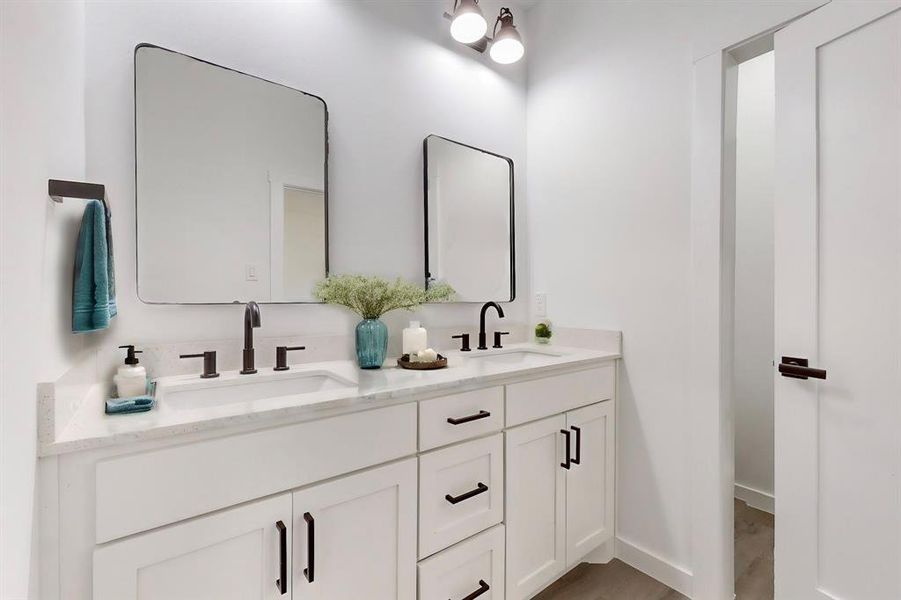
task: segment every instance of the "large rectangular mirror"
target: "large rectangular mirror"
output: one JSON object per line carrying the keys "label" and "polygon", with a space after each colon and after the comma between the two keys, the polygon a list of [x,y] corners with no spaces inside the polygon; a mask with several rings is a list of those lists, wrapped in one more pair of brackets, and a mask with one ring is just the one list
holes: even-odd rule
{"label": "large rectangular mirror", "polygon": [[142,44],[135,49],[135,114],[138,293],[148,303],[227,303],[254,300],[261,302],[311,302],[313,285],[328,273],[327,107],[319,97],[152,45]]}
{"label": "large rectangular mirror", "polygon": [[513,161],[508,158],[431,134],[424,140],[425,188],[425,273],[427,286],[436,281],[446,282],[455,288],[457,300],[465,302],[483,302],[491,300],[514,300],[515,293]]}

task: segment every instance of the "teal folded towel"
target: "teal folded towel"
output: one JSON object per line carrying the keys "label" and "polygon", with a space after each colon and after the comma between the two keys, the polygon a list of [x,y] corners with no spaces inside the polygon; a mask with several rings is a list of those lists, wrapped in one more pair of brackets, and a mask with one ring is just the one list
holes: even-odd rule
{"label": "teal folded towel", "polygon": [[100,330],[109,327],[111,318],[117,315],[114,268],[110,222],[110,215],[104,204],[97,200],[91,200],[86,206],[81,225],[75,255],[72,308],[72,329],[75,334]]}
{"label": "teal folded towel", "polygon": [[148,382],[147,391],[145,395],[127,398],[111,398],[106,400],[105,405],[105,410],[106,414],[124,414],[149,411],[153,408],[154,402],[155,382]]}

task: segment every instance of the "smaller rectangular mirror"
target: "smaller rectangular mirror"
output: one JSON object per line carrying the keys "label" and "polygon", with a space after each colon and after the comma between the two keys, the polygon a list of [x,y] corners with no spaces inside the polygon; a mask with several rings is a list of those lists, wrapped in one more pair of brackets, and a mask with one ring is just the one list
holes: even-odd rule
{"label": "smaller rectangular mirror", "polygon": [[483,302],[491,300],[512,301],[515,297],[513,161],[509,158],[431,134],[424,140],[425,228],[425,269],[426,287],[435,282],[446,282],[456,290],[458,302]]}

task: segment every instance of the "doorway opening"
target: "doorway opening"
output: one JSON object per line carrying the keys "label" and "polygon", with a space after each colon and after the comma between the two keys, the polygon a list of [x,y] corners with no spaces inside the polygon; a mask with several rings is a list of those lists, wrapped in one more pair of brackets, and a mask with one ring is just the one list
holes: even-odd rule
{"label": "doorway opening", "polygon": [[735,595],[738,600],[766,600],[774,597],[775,494],[774,489],[774,386],[773,365],[774,339],[774,227],[775,73],[774,51],[764,45],[756,48],[765,52],[735,56],[737,81],[734,97],[734,151],[725,155],[734,158],[734,291],[732,396],[733,400],[734,464],[734,573]]}

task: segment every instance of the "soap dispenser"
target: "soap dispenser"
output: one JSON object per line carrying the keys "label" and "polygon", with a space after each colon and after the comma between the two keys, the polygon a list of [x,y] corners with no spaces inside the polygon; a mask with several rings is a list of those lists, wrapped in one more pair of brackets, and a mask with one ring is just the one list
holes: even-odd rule
{"label": "soap dispenser", "polygon": [[147,387],[147,379],[145,367],[139,365],[139,360],[135,355],[143,351],[136,351],[134,345],[125,345],[118,348],[127,349],[127,354],[123,365],[118,368],[117,373],[114,380],[119,398],[128,398],[145,395]]}
{"label": "soap dispenser", "polygon": [[402,333],[402,353],[412,356],[427,348],[427,333],[425,329],[420,326],[420,322],[416,321],[411,321],[409,327],[404,329]]}

